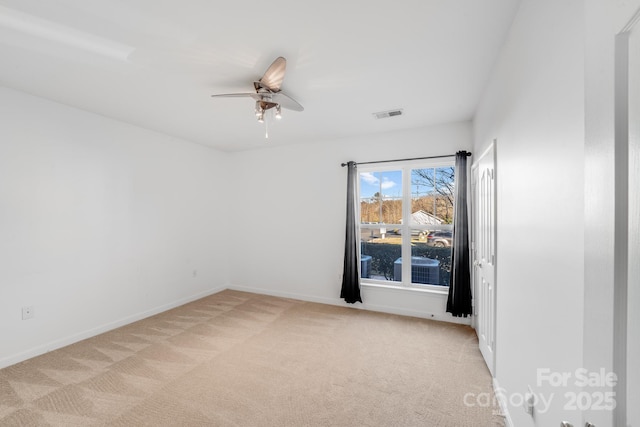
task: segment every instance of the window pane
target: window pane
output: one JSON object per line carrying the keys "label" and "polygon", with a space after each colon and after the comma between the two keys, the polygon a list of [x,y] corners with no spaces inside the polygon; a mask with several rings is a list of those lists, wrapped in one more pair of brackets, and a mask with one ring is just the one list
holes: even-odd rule
{"label": "window pane", "polygon": [[401,236],[396,236],[391,238],[381,239],[361,240],[361,277],[371,279],[387,281],[401,281],[401,273],[396,268],[395,264],[397,260],[401,259]]}
{"label": "window pane", "polygon": [[400,258],[402,241],[401,231],[398,226],[402,221],[402,171],[398,170],[391,171],[360,172],[360,200],[361,222],[361,277],[366,278],[387,281],[401,280],[396,277],[394,270],[394,261]]}
{"label": "window pane", "polygon": [[393,171],[371,172],[366,172],[360,173],[360,202],[361,224],[400,224],[402,217],[402,173],[399,169]]}
{"label": "window pane", "polygon": [[450,282],[451,266],[451,251],[453,242],[451,230],[443,230],[427,231],[425,237],[423,229],[412,229],[411,250],[411,266],[412,278],[411,282],[414,284],[429,284],[434,285],[449,286]]}
{"label": "window pane", "polygon": [[446,167],[415,169],[411,169],[411,223],[412,227],[411,250],[411,283],[419,285],[423,284],[449,286],[451,275],[451,246],[453,242],[451,233],[451,229],[442,230],[442,225],[453,224],[453,194],[455,169],[452,165]]}
{"label": "window pane", "polygon": [[411,221],[411,225],[432,224],[451,224],[453,221],[453,207],[454,169],[453,165],[448,167],[413,169],[411,171],[411,212],[412,216]]}

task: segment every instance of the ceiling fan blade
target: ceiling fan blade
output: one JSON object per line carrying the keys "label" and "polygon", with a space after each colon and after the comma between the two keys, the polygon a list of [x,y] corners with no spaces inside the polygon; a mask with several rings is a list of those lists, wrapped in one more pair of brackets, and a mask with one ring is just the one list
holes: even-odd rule
{"label": "ceiling fan blade", "polygon": [[296,101],[292,98],[282,92],[278,92],[271,95],[272,102],[280,104],[284,108],[291,110],[298,111],[302,111],[304,110],[303,106]]}
{"label": "ceiling fan blade", "polygon": [[212,97],[216,97],[239,98],[243,98],[247,97],[252,98],[257,101],[264,102],[269,102],[269,98],[265,97],[263,94],[253,93],[233,93],[229,94],[215,94],[210,96]]}
{"label": "ceiling fan blade", "polygon": [[254,97],[258,95],[254,93],[232,93],[230,94],[214,94],[210,96],[212,97]]}
{"label": "ceiling fan blade", "polygon": [[282,84],[284,78],[286,67],[286,59],[283,57],[277,57],[265,72],[262,78],[258,82],[254,82],[254,86],[257,91],[261,87],[266,88],[273,92],[278,92]]}

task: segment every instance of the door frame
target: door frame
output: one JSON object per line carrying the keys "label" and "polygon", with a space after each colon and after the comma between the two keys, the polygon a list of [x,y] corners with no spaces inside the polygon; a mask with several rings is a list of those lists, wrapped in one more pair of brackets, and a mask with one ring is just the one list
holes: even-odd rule
{"label": "door frame", "polygon": [[617,376],[617,382],[615,387],[616,403],[613,416],[616,425],[627,425],[628,401],[628,368],[628,300],[629,278],[629,223],[630,201],[629,171],[630,135],[630,111],[629,104],[631,85],[629,67],[631,51],[629,45],[630,37],[640,19],[640,10],[639,8],[615,38],[614,135],[614,191],[615,195],[614,214],[614,265],[613,356],[613,370]]}

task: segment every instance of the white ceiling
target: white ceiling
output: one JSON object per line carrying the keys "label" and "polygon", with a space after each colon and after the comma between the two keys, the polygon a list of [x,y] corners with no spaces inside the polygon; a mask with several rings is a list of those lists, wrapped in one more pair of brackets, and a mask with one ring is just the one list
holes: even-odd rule
{"label": "white ceiling", "polygon": [[[238,0],[226,2],[207,0],[0,0],[0,84],[82,109],[226,151],[246,150],[271,145],[290,144],[411,128],[471,119],[520,0],[328,0],[311,2],[302,0]],[[268,141],[264,137],[264,126],[256,121],[251,98],[211,98],[210,94],[253,91],[253,84],[278,55],[287,58],[287,72],[281,89],[305,107],[305,112],[283,111],[283,119],[270,125]],[[371,113],[399,108],[404,109],[404,115],[376,121]]]}

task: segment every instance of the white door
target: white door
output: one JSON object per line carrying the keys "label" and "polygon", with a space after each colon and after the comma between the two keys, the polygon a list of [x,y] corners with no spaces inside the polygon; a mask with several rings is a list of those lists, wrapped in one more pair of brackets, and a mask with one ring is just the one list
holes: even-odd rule
{"label": "white door", "polygon": [[475,325],[479,341],[480,350],[492,375],[495,376],[495,351],[496,347],[495,336],[496,302],[496,276],[495,272],[496,262],[495,239],[496,235],[495,222],[496,218],[495,213],[495,140],[473,165],[472,198],[475,202],[472,210],[473,222],[473,238],[472,246],[474,291]]}

